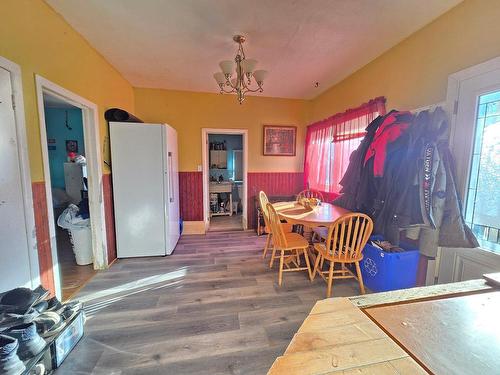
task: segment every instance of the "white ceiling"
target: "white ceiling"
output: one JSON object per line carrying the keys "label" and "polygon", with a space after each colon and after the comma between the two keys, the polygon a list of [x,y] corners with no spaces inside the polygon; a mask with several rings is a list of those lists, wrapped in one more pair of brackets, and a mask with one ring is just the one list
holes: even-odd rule
{"label": "white ceiling", "polygon": [[[265,83],[265,96],[311,99],[344,78],[460,2],[462,0],[249,0],[245,1],[227,0],[45,0],[58,12],[122,73],[133,86],[209,92],[219,92],[212,75],[218,70],[218,61],[235,58],[236,46],[232,40],[234,34],[246,35],[245,51],[248,58],[259,60],[259,68],[271,71]],[[320,87],[313,87],[318,80]]]}

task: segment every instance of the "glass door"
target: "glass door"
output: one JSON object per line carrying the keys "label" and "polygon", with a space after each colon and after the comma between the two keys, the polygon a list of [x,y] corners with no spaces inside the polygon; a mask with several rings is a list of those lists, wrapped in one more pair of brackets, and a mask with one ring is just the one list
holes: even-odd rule
{"label": "glass door", "polygon": [[460,84],[459,99],[456,105],[457,117],[456,128],[454,129],[453,146],[454,153],[457,160],[457,170],[458,180],[464,202],[464,214],[466,221],[476,236],[482,248],[494,251],[500,251],[500,71],[493,71],[465,80]]}

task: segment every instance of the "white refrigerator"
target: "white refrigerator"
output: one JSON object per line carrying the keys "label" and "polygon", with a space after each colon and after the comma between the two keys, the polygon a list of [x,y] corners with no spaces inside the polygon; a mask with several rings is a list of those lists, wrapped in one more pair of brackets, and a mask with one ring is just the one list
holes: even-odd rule
{"label": "white refrigerator", "polygon": [[164,256],[172,253],[179,238],[179,199],[177,131],[168,125],[121,122],[110,122],[110,143],[117,253],[118,258],[153,256]]}

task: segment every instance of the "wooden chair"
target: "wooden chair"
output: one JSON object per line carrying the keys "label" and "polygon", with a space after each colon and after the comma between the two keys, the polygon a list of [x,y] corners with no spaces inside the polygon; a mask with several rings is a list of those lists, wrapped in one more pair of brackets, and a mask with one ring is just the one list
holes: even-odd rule
{"label": "wooden chair", "polygon": [[[265,258],[269,247],[271,243],[272,239],[272,233],[271,228],[269,224],[269,216],[267,206],[269,202],[268,198],[264,191],[259,191],[259,202],[263,217],[264,217],[265,227],[266,225],[265,231],[267,234],[266,242],[263,253],[263,258]],[[284,231],[287,233],[292,231],[292,225],[288,224],[284,224]]]}
{"label": "wooden chair", "polygon": [[[304,190],[300,192],[297,196],[297,200],[298,202],[303,198],[316,198],[320,200],[322,202],[324,202],[323,194],[320,191],[312,190],[307,189],[309,190]],[[312,232],[312,236],[311,240],[313,241],[319,238],[319,241],[325,241],[327,236],[327,230],[329,230],[325,227],[313,227],[315,228],[311,228]]]}
{"label": "wooden chair", "polygon": [[323,202],[324,200],[322,193],[320,191],[312,190],[307,189],[300,192],[297,196],[297,201],[300,201],[300,199],[305,198],[316,198]]}
{"label": "wooden chair", "polygon": [[[273,235],[273,248],[270,266],[272,266],[274,259],[279,257],[280,261],[278,283],[281,287],[283,276],[283,272],[291,272],[307,270],[309,278],[312,282],[312,273],[310,265],[308,253],[309,243],[305,238],[296,233],[285,233],[282,226],[279,216],[274,207],[268,202],[269,225],[270,224]],[[301,267],[300,262],[300,255],[304,255],[306,267]],[[276,252],[281,253],[276,256]],[[285,255],[288,251],[289,255]]]}
{"label": "wooden chair", "polygon": [[[370,217],[361,213],[352,213],[343,216],[334,222],[329,228],[326,242],[322,243],[315,243],[314,246],[318,253],[315,264],[313,274],[313,279],[317,272],[327,283],[327,298],[331,296],[333,279],[354,278],[358,280],[361,294],[365,293],[359,262],[363,259],[362,252],[373,230],[373,223]],[[322,266],[324,259],[330,262],[328,271],[322,271]],[[344,266],[347,264],[354,264],[356,269],[356,276],[349,269]],[[341,270],[335,270],[335,263],[341,263]]]}

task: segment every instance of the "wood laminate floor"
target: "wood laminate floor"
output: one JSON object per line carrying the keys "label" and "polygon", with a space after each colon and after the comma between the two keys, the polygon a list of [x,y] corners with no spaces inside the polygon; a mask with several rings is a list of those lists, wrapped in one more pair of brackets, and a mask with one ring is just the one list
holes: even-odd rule
{"label": "wood laminate floor", "polygon": [[209,231],[214,232],[218,232],[243,230],[242,215],[238,214],[239,215],[227,216],[214,216],[210,218]]}
{"label": "wood laminate floor", "polygon": [[[182,237],[173,255],[167,257],[120,259],[107,271],[100,272],[74,297],[84,301],[88,318],[85,336],[55,374],[170,374],[174,375],[193,374],[227,375],[244,374],[265,374],[277,357],[283,354],[288,344],[316,301],[325,297],[326,285],[319,277],[311,283],[305,273],[295,272],[285,274],[283,287],[277,286],[277,270],[269,268],[261,256],[265,238],[256,236],[254,232],[241,231]],[[334,283],[334,297],[358,295],[358,288],[355,280],[339,280]]]}
{"label": "wood laminate floor", "polygon": [[57,226],[56,231],[57,248],[58,258],[62,288],[62,297],[63,301],[70,299],[76,292],[96,274],[96,272],[93,268],[93,264],[87,265],[77,265],[70,238],[68,231]]}

